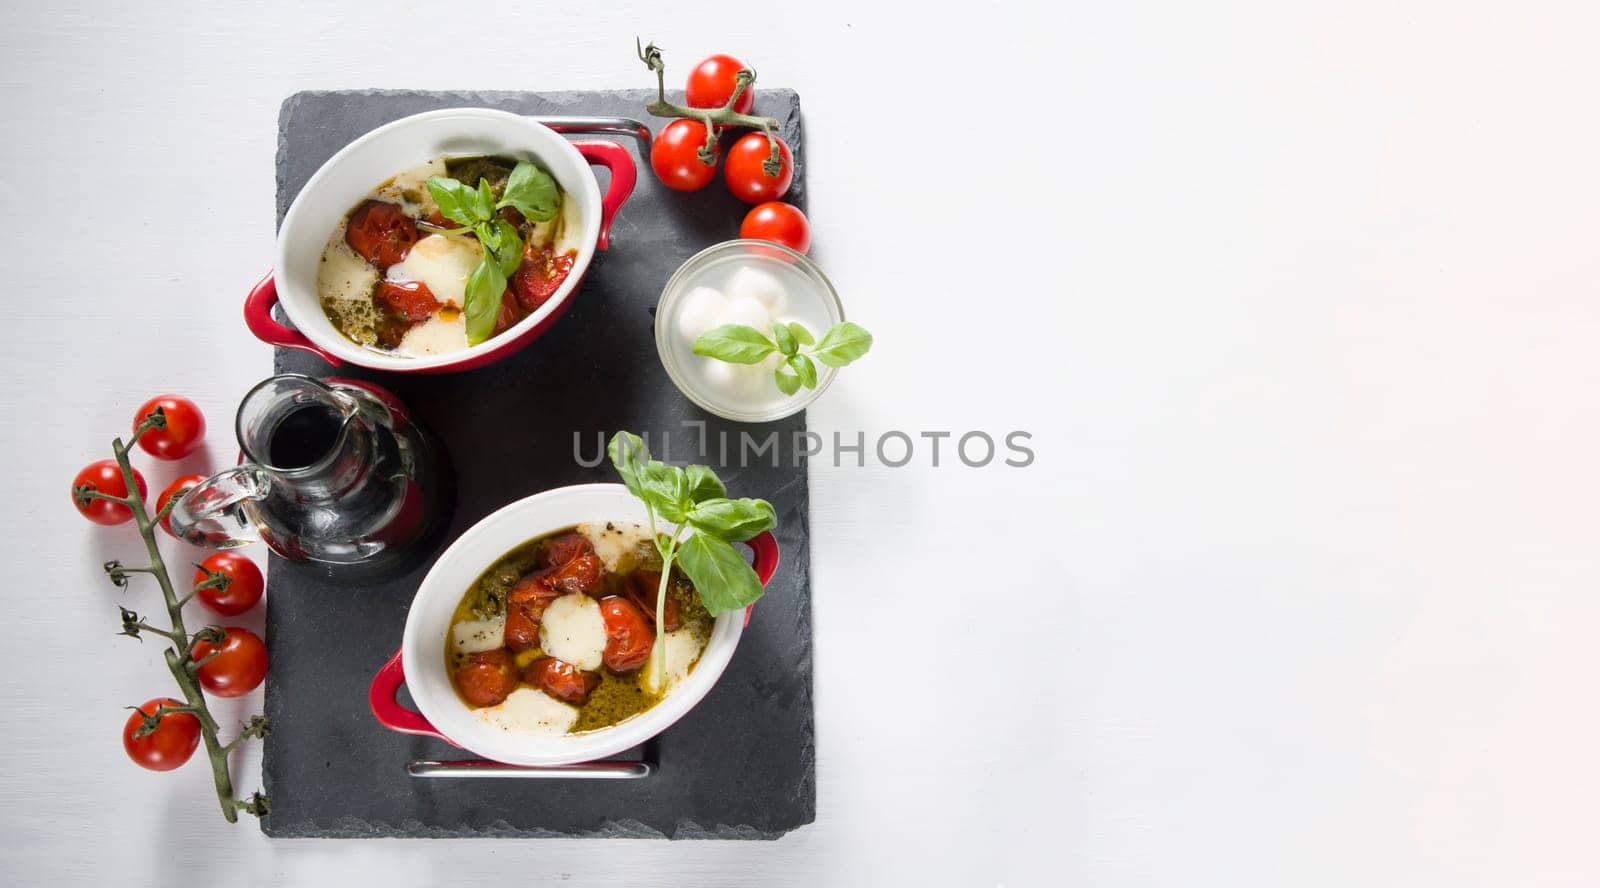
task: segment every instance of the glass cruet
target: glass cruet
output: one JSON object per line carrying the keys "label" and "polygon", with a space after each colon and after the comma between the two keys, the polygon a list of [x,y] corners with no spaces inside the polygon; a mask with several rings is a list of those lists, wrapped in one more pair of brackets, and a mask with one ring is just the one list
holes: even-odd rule
{"label": "glass cruet", "polygon": [[448,521],[448,461],[437,444],[393,394],[369,382],[349,379],[320,379],[288,373],[264,380],[248,392],[238,408],[235,430],[241,451],[240,464],[216,474],[190,490],[173,508],[170,521],[175,535],[197,545],[228,549],[261,540],[282,558],[314,568],[331,578],[377,578],[408,567],[434,531]]}

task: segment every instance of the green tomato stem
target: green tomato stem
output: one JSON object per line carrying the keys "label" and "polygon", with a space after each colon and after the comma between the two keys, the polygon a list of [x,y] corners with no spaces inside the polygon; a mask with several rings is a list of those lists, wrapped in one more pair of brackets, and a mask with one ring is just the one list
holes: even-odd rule
{"label": "green tomato stem", "polygon": [[160,630],[140,620],[139,629],[167,637],[173,646],[164,651],[164,659],[185,700],[185,706],[167,709],[174,712],[192,712],[200,722],[202,738],[210,761],[216,793],[224,817],[229,823],[236,822],[239,810],[265,813],[269,803],[257,793],[248,804],[234,800],[231,778],[228,769],[228,749],[218,739],[218,725],[209,711],[198,677],[198,665],[193,660],[191,638],[182,621],[182,606],[188,599],[178,597],[159,549],[156,534],[157,520],[150,517],[135,480],[129,456],[130,447],[150,428],[165,427],[165,416],[157,412],[144,417],[126,444],[120,438],[113,440],[112,449],[129,493],[124,499],[133,514],[136,526],[145,543],[150,562],[148,568],[118,568],[123,572],[147,572],[155,578],[161,589],[171,625],[170,630]]}
{"label": "green tomato stem", "polygon": [[752,69],[743,69],[736,74],[735,88],[724,106],[712,109],[694,108],[670,102],[666,99],[664,82],[665,66],[660,50],[652,43],[641,45],[636,37],[636,46],[640,60],[656,74],[658,83],[658,99],[645,105],[645,110],[653,116],[669,118],[691,118],[701,121],[707,130],[707,141],[698,154],[699,160],[709,167],[716,164],[716,144],[718,128],[750,128],[762,130],[768,140],[770,152],[768,159],[763,162],[764,173],[777,178],[781,171],[781,153],[775,132],[780,123],[775,118],[754,116],[735,111],[734,106],[742,95],[755,82],[756,74]]}

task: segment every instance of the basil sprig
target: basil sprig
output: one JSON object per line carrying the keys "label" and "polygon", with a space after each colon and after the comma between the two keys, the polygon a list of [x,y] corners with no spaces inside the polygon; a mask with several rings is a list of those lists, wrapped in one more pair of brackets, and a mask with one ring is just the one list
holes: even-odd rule
{"label": "basil sprig", "polygon": [[694,353],[731,363],[754,364],[777,352],[785,359],[773,372],[777,386],[785,395],[794,395],[802,386],[814,390],[818,378],[814,360],[833,367],[842,367],[865,355],[874,341],[869,331],[853,323],[843,322],[831,327],[818,342],[807,328],[797,322],[773,325],[771,338],[751,326],[731,324],[719,326],[700,335],[693,344]]}
{"label": "basil sprig", "polygon": [[492,335],[508,280],[519,268],[523,259],[524,243],[516,227],[497,215],[500,209],[511,207],[532,222],[542,222],[554,218],[560,207],[560,192],[551,176],[532,162],[522,161],[511,172],[502,195],[497,202],[487,178],[480,178],[476,189],[452,178],[436,176],[428,179],[426,185],[442,216],[463,227],[454,229],[426,226],[430,231],[449,236],[474,235],[484,249],[484,256],[468,277],[463,308],[468,342],[473,345],[483,342]]}
{"label": "basil sprig", "polygon": [[[657,596],[656,614],[663,614],[671,569],[675,562],[693,584],[707,610],[714,615],[746,607],[760,598],[765,591],[753,569],[732,545],[776,527],[776,514],[771,504],[763,499],[729,498],[724,485],[712,469],[701,464],[680,468],[653,459],[639,436],[618,431],[609,442],[608,455],[627,489],[643,501],[649,516],[654,543],[662,559],[661,580]],[[652,652],[654,677],[658,680],[663,675],[665,620],[657,620],[657,638]],[[657,530],[656,516],[679,526],[671,534]]]}

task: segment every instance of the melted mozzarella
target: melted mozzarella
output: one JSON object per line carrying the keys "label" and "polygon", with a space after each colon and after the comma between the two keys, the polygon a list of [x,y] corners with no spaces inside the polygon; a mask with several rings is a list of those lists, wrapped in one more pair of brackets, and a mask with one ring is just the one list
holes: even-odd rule
{"label": "melted mozzarella", "polygon": [[459,315],[448,321],[436,313],[425,321],[407,330],[396,350],[400,354],[413,357],[450,353],[466,349],[468,344],[464,320]]}
{"label": "melted mozzarella", "polygon": [[548,655],[564,661],[584,670],[597,670],[602,664],[602,655],[607,639],[604,622],[598,603],[588,596],[580,593],[570,593],[557,599],[547,607],[541,619],[540,632],[541,649]]}
{"label": "melted mozzarella", "polygon": [[488,620],[476,621],[463,621],[455,624],[452,629],[452,650],[457,653],[467,654],[498,649],[504,645],[505,618],[503,614]]}
{"label": "melted mozzarella", "polygon": [[612,524],[608,530],[606,524],[585,523],[579,525],[577,530],[590,540],[608,572],[621,572],[632,568],[634,561],[623,562],[633,554],[640,544],[648,542],[649,536],[638,525]]}
{"label": "melted mozzarella", "polygon": [[665,634],[664,641],[665,658],[664,669],[665,685],[656,684],[655,667],[656,658],[652,656],[648,659],[645,667],[644,680],[646,687],[662,687],[667,690],[674,688],[685,679],[702,652],[703,646],[701,639],[690,629],[682,628]]}
{"label": "melted mozzarella", "polygon": [[405,260],[389,270],[390,279],[420,281],[441,302],[452,302],[459,307],[465,307],[465,291],[468,278],[483,256],[483,247],[474,239],[433,234],[420,239],[411,249]]}
{"label": "melted mozzarella", "polygon": [[486,724],[506,732],[551,735],[567,734],[578,719],[578,709],[530,687],[519,687],[497,706],[475,709],[474,714]]}
{"label": "melted mozzarella", "polygon": [[381,199],[400,204],[407,213],[416,217],[425,216],[436,207],[426,187],[426,181],[433,176],[448,176],[446,161],[442,158],[437,158],[397,174],[391,182],[375,190],[375,194]]}
{"label": "melted mozzarella", "polygon": [[351,300],[369,300],[374,286],[378,280],[378,271],[347,245],[344,235],[344,226],[341,225],[324,249],[318,269],[317,280],[317,291],[322,298],[342,301]]}
{"label": "melted mozzarella", "polygon": [[562,253],[581,250],[582,228],[576,200],[570,200],[563,193],[561,203],[561,208],[558,216],[562,221],[562,233],[556,244],[556,253]]}

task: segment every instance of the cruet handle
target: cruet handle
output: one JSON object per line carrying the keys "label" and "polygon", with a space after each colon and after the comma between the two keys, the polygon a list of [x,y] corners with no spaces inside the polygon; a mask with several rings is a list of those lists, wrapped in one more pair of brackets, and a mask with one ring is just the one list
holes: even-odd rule
{"label": "cruet handle", "polygon": [[192,544],[219,549],[235,548],[258,541],[260,536],[255,523],[248,511],[248,504],[265,496],[270,486],[269,478],[254,465],[245,464],[222,471],[191,488],[173,507],[170,516],[170,524],[174,535]]}

